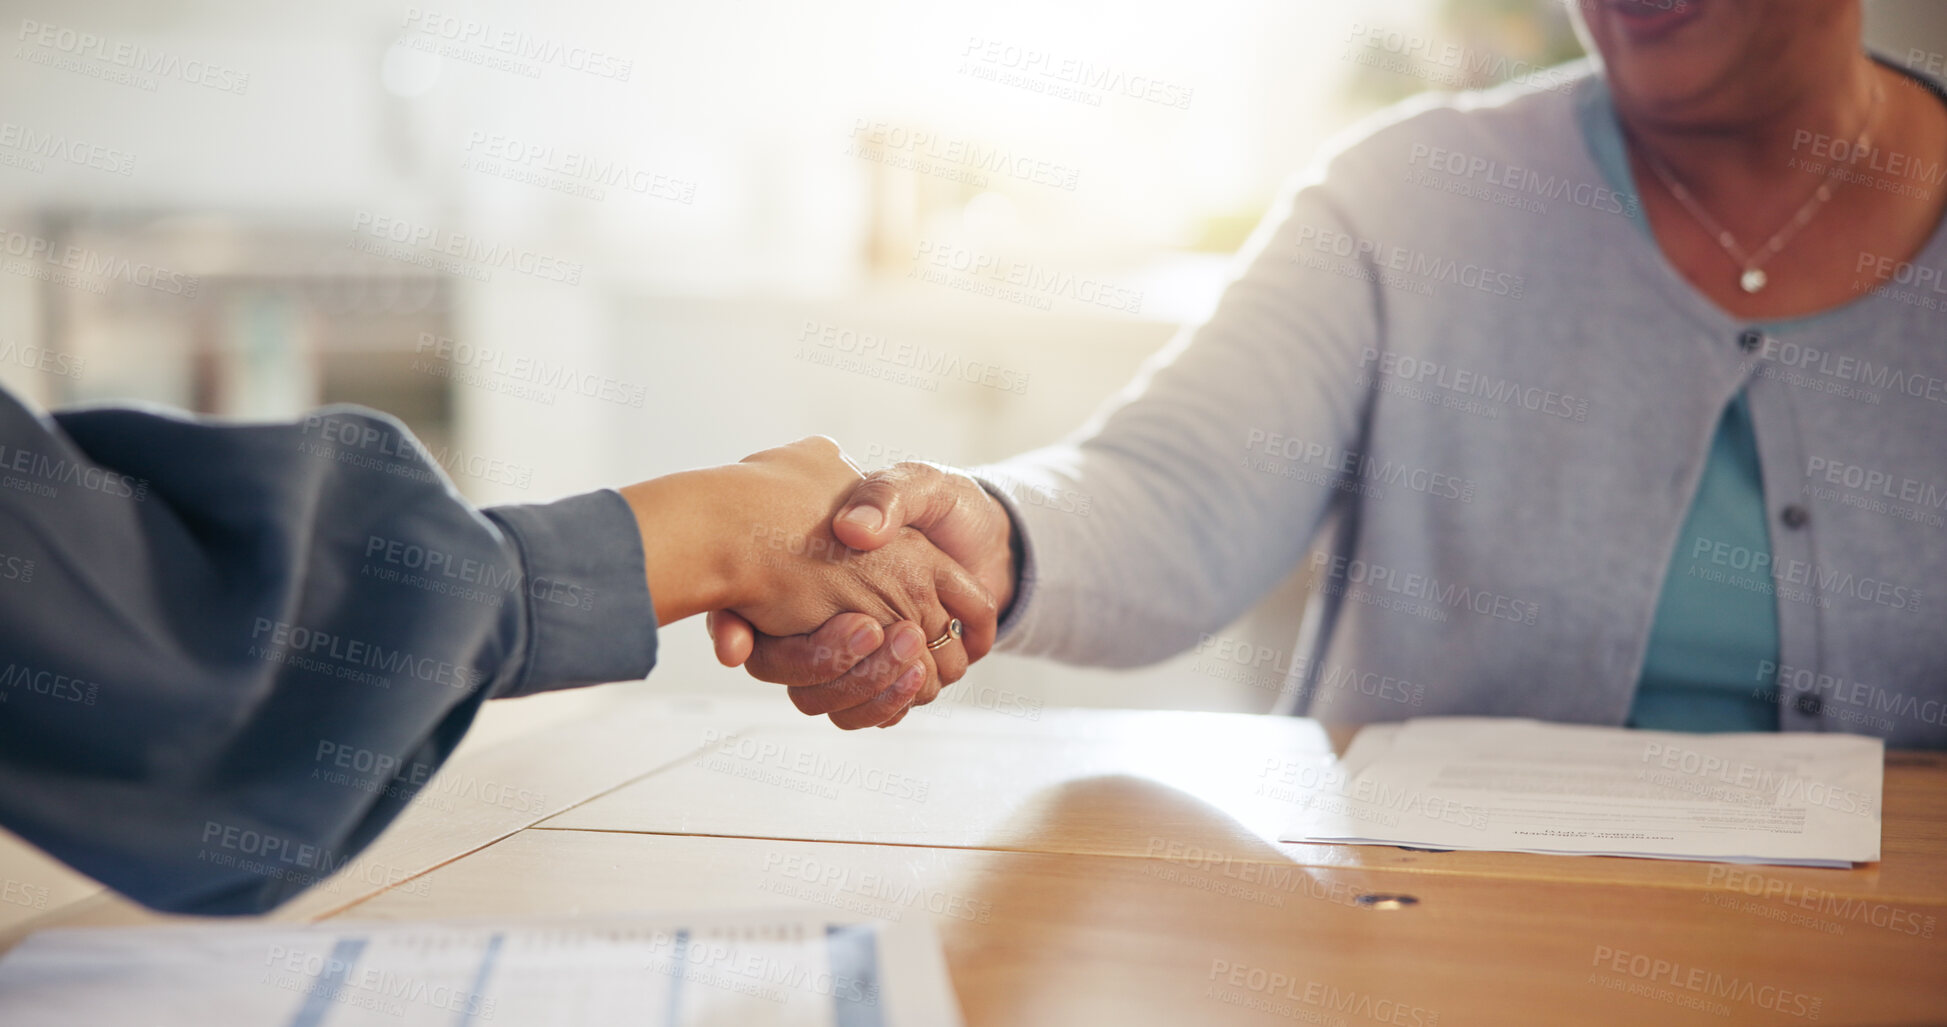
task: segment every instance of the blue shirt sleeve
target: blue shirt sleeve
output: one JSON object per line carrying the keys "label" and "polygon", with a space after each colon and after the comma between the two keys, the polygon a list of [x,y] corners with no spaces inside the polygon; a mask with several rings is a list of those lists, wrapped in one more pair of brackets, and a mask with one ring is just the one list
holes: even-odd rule
{"label": "blue shirt sleeve", "polygon": [[0,825],[146,906],[173,912],[237,914],[264,911],[329,875],[372,841],[451,753],[485,699],[645,676],[654,664],[657,638],[637,525],[619,494],[604,490],[550,504],[477,510],[463,501],[409,433],[389,416],[351,407],[325,408],[296,423],[219,425],[157,410],[83,407],[41,417],[0,391]]}

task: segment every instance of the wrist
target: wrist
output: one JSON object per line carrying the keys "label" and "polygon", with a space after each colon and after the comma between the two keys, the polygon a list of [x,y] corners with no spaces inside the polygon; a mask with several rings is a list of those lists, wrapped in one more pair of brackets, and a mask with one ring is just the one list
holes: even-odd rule
{"label": "wrist", "polygon": [[738,533],[734,505],[726,500],[733,466],[676,473],[618,489],[635,515],[644,551],[644,571],[659,626],[699,613],[734,607],[744,585],[744,562],[738,558],[748,541]]}
{"label": "wrist", "polygon": [[1023,532],[1012,505],[999,491],[986,480],[975,477],[981,493],[991,508],[993,517],[1001,527],[1004,535],[1003,544],[991,549],[996,555],[984,573],[976,571],[991,591],[1000,620],[1006,618],[1019,591],[1019,576],[1025,563],[1025,545]]}
{"label": "wrist", "polygon": [[[1012,610],[1013,602],[1019,591],[1019,577],[1025,558],[1021,532],[1006,507],[1002,504],[1002,516],[1007,523],[1006,565],[1002,576],[1003,588],[995,596],[999,619],[1005,619]],[[993,500],[999,506],[998,500]]]}

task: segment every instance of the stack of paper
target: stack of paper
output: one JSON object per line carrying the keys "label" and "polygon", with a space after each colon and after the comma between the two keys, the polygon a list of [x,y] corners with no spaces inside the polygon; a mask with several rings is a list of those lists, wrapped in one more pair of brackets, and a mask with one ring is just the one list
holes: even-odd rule
{"label": "stack of paper", "polygon": [[0,1024],[167,1025],[257,1024],[299,1027],[636,1024],[663,1027],[894,1027],[961,1023],[937,941],[927,925],[839,922],[795,912],[707,914],[669,918],[473,924],[152,927],[52,930],[34,934],[0,961]]}
{"label": "stack of paper", "polygon": [[1879,739],[1837,734],[1698,734],[1644,731],[1506,719],[1453,717],[1366,727],[1306,802],[1306,812],[1285,841],[1387,844],[1434,848],[1640,857],[1843,867],[1879,859],[1884,746]]}

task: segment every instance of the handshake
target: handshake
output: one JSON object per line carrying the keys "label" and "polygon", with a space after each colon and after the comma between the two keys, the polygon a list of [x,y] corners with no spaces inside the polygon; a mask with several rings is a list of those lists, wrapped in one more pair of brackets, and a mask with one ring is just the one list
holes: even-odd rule
{"label": "handshake", "polygon": [[659,625],[706,612],[718,659],[727,666],[744,665],[757,679],[788,685],[794,704],[807,715],[827,715],[839,728],[888,727],[956,681],[993,646],[998,618],[1014,596],[1016,568],[1013,528],[1006,510],[969,475],[926,464],[906,463],[866,476],[828,438],[814,437],[753,455],[736,464],[670,475],[621,489],[641,528],[649,590]]}

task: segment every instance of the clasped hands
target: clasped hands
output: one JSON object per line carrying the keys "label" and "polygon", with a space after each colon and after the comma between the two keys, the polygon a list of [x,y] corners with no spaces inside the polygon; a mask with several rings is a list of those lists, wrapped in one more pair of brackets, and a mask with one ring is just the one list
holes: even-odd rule
{"label": "clasped hands", "polygon": [[[998,616],[1012,599],[1016,576],[1010,521],[1004,508],[968,475],[927,464],[907,463],[865,476],[829,438],[814,437],[752,455],[737,464],[670,475],[619,490],[634,511],[643,535],[645,568],[659,624],[706,611],[718,659],[727,666],[744,665],[755,678],[788,686],[793,703],[807,715],[827,715],[840,728],[888,727],[959,679],[993,644]],[[956,618],[962,626],[957,638],[949,628]]]}

